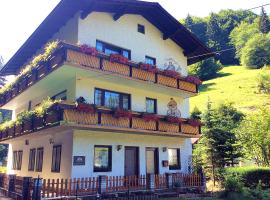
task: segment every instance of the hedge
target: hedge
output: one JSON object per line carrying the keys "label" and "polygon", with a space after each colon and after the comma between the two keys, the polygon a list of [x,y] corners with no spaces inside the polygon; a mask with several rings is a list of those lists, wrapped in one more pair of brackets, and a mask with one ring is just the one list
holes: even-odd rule
{"label": "hedge", "polygon": [[225,178],[231,176],[238,176],[243,183],[245,187],[256,187],[260,181],[265,188],[270,188],[270,168],[264,167],[233,167],[229,168],[226,168],[225,171]]}

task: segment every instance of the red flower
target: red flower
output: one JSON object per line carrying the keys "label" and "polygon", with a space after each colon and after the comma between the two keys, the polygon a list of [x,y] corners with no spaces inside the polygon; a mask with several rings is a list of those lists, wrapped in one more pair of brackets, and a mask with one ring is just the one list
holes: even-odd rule
{"label": "red flower", "polygon": [[95,113],[95,107],[93,105],[85,103],[78,103],[76,109],[80,112],[85,112],[93,114]]}
{"label": "red flower", "polygon": [[129,60],[129,59],[121,55],[117,54],[111,54],[110,57],[110,62],[118,62],[124,64],[128,64]]}
{"label": "red flower", "polygon": [[143,117],[144,121],[148,122],[151,121],[159,121],[159,119],[158,115],[154,114],[143,114],[142,119]]}
{"label": "red flower", "polygon": [[96,49],[96,48],[88,46],[89,45],[83,44],[85,45],[81,45],[80,48],[83,53],[94,56],[97,56],[98,52]]}
{"label": "red flower", "polygon": [[157,67],[154,65],[142,63],[140,63],[139,66],[140,69],[148,71],[153,73],[157,73],[158,71]]}
{"label": "red flower", "polygon": [[198,77],[192,76],[187,76],[185,79],[185,81],[196,84],[197,85],[201,85],[202,83],[202,82]]}
{"label": "red flower", "polygon": [[179,72],[172,70],[164,70],[160,72],[161,74],[167,76],[178,79],[181,78],[181,74]]}
{"label": "red flower", "polygon": [[120,109],[116,109],[114,112],[114,117],[118,118],[123,117],[132,118],[132,112],[126,110]]}
{"label": "red flower", "polygon": [[182,118],[175,117],[171,116],[167,116],[166,119],[168,122],[173,123],[180,123],[184,121]]}
{"label": "red flower", "polygon": [[193,119],[188,119],[188,124],[194,127],[201,126],[202,124],[199,120]]}

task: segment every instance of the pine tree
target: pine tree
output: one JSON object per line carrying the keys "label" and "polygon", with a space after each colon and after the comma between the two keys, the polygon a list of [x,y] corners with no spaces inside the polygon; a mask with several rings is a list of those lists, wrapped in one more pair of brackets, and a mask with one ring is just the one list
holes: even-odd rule
{"label": "pine tree", "polygon": [[268,17],[263,7],[262,6],[261,13],[259,23],[259,28],[261,32],[265,34],[269,32],[270,30],[270,22]]}
{"label": "pine tree", "polygon": [[191,27],[194,25],[192,17],[188,14],[186,18],[185,19],[185,25],[191,32]]}
{"label": "pine tree", "polygon": [[222,42],[222,30],[219,24],[218,19],[216,14],[212,13],[211,13],[209,21],[207,25],[207,33],[209,46],[215,50],[220,50],[220,45]]}

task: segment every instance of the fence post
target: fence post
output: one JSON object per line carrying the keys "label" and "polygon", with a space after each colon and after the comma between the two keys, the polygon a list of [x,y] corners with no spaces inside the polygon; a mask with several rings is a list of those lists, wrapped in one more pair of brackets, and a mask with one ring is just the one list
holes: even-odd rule
{"label": "fence post", "polygon": [[8,196],[11,196],[11,192],[14,192],[15,190],[15,179],[16,175],[8,175],[9,179],[8,188]]}
{"label": "fence post", "polygon": [[206,185],[206,177],[204,173],[201,173],[201,180],[202,184],[201,182],[202,188],[202,192],[205,193],[206,193],[207,188]]}
{"label": "fence post", "polygon": [[41,191],[43,184],[43,183],[42,179],[38,177],[39,178],[34,178],[33,181],[34,182],[33,189],[32,200],[40,200],[41,198]]}
{"label": "fence post", "polygon": [[173,187],[173,178],[171,173],[166,173],[166,180],[168,189],[172,189]]}
{"label": "fence post", "polygon": [[155,189],[155,174],[148,174],[147,177],[147,186],[150,191],[154,191]]}
{"label": "fence post", "polygon": [[28,200],[30,195],[30,183],[31,177],[23,177],[22,193],[22,200]]}
{"label": "fence post", "polygon": [[105,175],[102,175],[98,176],[98,193],[101,194],[105,193],[107,188],[106,179],[107,181],[107,176]]}

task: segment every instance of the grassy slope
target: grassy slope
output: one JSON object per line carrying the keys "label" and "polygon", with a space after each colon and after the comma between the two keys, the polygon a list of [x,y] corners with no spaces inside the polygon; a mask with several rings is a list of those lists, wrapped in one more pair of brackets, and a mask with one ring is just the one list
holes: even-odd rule
{"label": "grassy slope", "polygon": [[269,106],[270,102],[269,100],[270,96],[268,95],[258,93],[257,85],[256,80],[257,76],[262,70],[251,70],[246,68],[242,66],[231,66],[229,67],[225,67],[221,72],[219,77],[205,82],[201,87],[199,95],[190,99],[191,112],[196,105],[200,110],[205,110],[207,101],[209,97],[212,102],[216,105],[225,101],[233,102],[235,107],[239,109],[244,112],[250,112],[256,110],[256,106]]}

